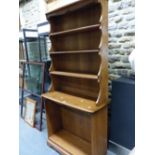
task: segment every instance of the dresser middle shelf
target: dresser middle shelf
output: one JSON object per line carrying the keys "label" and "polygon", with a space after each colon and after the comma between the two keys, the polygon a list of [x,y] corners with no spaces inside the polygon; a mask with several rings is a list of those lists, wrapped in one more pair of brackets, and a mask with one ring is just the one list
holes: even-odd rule
{"label": "dresser middle shelf", "polygon": [[80,97],[72,95],[58,91],[50,91],[52,92],[48,92],[44,94],[42,94],[42,96],[44,99],[48,99],[49,100],[68,107],[79,110],[90,113],[93,113],[97,111],[107,105],[103,104],[97,106],[95,101],[93,100],[87,99]]}
{"label": "dresser middle shelf", "polygon": [[50,74],[54,75],[65,76],[70,77],[81,78],[88,79],[97,80],[98,78],[98,76],[96,75],[91,74],[77,73],[69,72],[55,71],[51,71]]}

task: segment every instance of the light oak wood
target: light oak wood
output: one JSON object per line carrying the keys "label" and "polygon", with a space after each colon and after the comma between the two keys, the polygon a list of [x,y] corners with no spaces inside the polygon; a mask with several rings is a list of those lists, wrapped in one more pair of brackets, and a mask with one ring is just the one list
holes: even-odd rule
{"label": "light oak wood", "polygon": [[76,109],[72,109],[67,107],[61,107],[61,111],[62,123],[63,129],[64,129],[69,132],[88,142],[91,143],[91,121],[90,116],[91,116],[89,112],[88,113],[83,111],[80,111]]}
{"label": "light oak wood", "polygon": [[55,133],[62,129],[62,119],[61,115],[60,106],[59,106],[55,104],[50,104],[52,103],[48,100],[46,100],[45,109],[46,107],[46,113],[47,125],[48,137],[49,137]]}
{"label": "light oak wood", "polygon": [[[96,0],[55,0],[55,1],[51,3],[49,2],[47,6],[47,10],[46,13],[48,18],[50,18],[52,16],[61,15],[66,13],[66,9],[67,10],[69,9],[70,11],[74,10],[78,10],[80,8],[88,5],[94,2],[94,3],[98,1]],[[70,8],[68,7],[73,6]]]}
{"label": "light oak wood", "polygon": [[45,0],[47,4],[46,13],[57,10],[57,9],[62,8],[66,6],[74,3],[78,1],[81,1],[79,0]]}
{"label": "light oak wood", "polygon": [[100,24],[94,24],[96,25],[92,25],[78,28],[74,29],[72,29],[64,31],[52,33],[49,33],[51,34],[49,35],[54,37],[55,36],[68,34],[72,33],[81,32],[90,31],[95,29],[99,29]]}
{"label": "light oak wood", "polygon": [[71,154],[75,154],[76,155],[78,153],[79,155],[83,154],[94,155],[98,154],[101,155],[106,154],[107,146],[107,106],[103,108],[102,108],[94,113],[85,112],[75,109],[74,111],[72,108],[66,107],[57,103],[53,101],[47,100],[46,103],[47,127],[48,125],[48,144],[53,147],[61,153],[65,155]]}
{"label": "light oak wood", "polygon": [[73,72],[88,74],[93,74],[97,75],[100,65],[100,57],[98,53],[80,53],[76,54],[70,53],[71,54],[56,55],[52,55],[52,68],[54,68],[49,71],[51,71],[55,70],[58,71]]}
{"label": "light oak wood", "polygon": [[98,80],[97,75],[84,74],[76,73],[69,72],[55,71],[51,71],[50,74],[55,75],[66,76],[79,78],[90,79],[97,80],[97,78]]}
{"label": "light oak wood", "polygon": [[87,49],[89,50],[98,48],[98,46],[100,42],[101,33],[100,30],[92,30],[91,33],[87,32],[83,32],[75,33],[76,34],[70,33],[70,34],[52,37],[51,36],[51,40],[53,44],[53,50],[56,51],[66,51],[79,50],[83,50]]}
{"label": "light oak wood", "polygon": [[61,153],[66,155],[69,154],[74,154],[76,155],[78,153],[79,155],[84,154],[92,155],[101,154],[106,154],[107,146],[107,106],[99,110],[94,113],[85,112],[75,109],[74,111],[72,108],[66,107],[56,103],[57,102],[52,102],[48,99],[46,102],[46,109],[48,132],[48,144],[53,147]]}
{"label": "light oak wood", "polygon": [[91,151],[90,143],[89,143],[74,135],[67,131],[63,130],[59,131],[60,132],[53,134],[50,138],[49,136],[48,144],[52,146],[57,149],[57,146],[62,146],[60,147],[64,150],[59,152],[63,154],[82,155],[89,155]]}
{"label": "light oak wood", "polygon": [[107,136],[107,126],[108,122],[107,122],[108,117],[107,110],[108,109],[107,106],[104,108],[103,108],[95,113],[94,115],[91,115],[91,143],[92,141],[91,147],[92,145],[91,149],[92,153],[90,154],[95,155],[106,155],[107,153],[107,145],[108,141]]}
{"label": "light oak wood", "polygon": [[97,105],[105,103],[108,103],[108,1],[104,0],[99,0],[100,3],[102,7],[102,11],[100,19],[102,33],[102,37],[101,38],[99,47],[100,51],[99,53],[101,60],[100,68],[98,74],[100,85],[100,90],[97,101]]}
{"label": "light oak wood", "polygon": [[100,51],[97,49],[93,49],[95,50],[85,50],[71,51],[54,51],[50,52],[51,55],[60,54],[74,54],[87,53],[97,53]]}
{"label": "light oak wood", "polygon": [[107,57],[108,37],[108,0],[85,0],[69,1],[62,0],[60,5],[60,1],[48,3],[48,12],[46,15],[51,27],[49,36],[52,43],[52,46],[50,50],[50,54],[52,58],[52,62],[49,71],[51,74],[52,84],[49,92],[41,95],[45,102],[47,119],[48,137],[48,144],[53,147],[62,154],[67,155],[105,155],[107,150],[107,115],[108,93],[108,61]]}
{"label": "light oak wood", "polygon": [[79,110],[91,113],[93,113],[98,110],[104,107],[106,105],[102,104],[100,106],[96,106],[96,102],[92,100],[89,100],[84,98],[78,97],[64,93],[55,91],[52,92],[50,92],[43,94],[42,93],[42,97],[46,98],[47,99],[55,102],[59,104],[64,105],[68,107],[74,108],[75,109],[79,109]]}
{"label": "light oak wood", "polygon": [[64,93],[78,97],[80,97],[96,101],[98,96],[99,90],[99,82],[98,84],[97,80],[88,79],[80,78],[61,76],[52,75],[52,90],[50,91],[57,91],[64,92]]}

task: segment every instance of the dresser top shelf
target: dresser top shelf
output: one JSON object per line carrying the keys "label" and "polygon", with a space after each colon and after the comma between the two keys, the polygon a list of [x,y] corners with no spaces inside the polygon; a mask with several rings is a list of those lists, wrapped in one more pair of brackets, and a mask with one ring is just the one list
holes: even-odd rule
{"label": "dresser top shelf", "polygon": [[86,112],[91,113],[93,113],[97,111],[107,105],[102,104],[98,106],[97,106],[95,101],[88,99],[87,99],[80,97],[75,96],[61,92],[57,91],[50,91],[52,92],[48,92],[44,94],[42,94],[42,96],[43,98],[48,99],[52,101],[57,102],[59,104],[63,105],[76,109]]}

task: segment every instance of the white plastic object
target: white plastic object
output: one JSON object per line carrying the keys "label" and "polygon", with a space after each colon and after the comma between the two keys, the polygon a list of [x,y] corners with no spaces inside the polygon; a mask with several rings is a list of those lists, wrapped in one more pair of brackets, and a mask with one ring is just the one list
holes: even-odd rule
{"label": "white plastic object", "polygon": [[129,61],[132,69],[135,73],[135,50],[133,50],[129,56]]}

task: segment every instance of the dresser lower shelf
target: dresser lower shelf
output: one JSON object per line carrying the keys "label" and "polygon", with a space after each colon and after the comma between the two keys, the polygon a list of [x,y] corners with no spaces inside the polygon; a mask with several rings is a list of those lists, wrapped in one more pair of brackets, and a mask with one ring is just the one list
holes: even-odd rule
{"label": "dresser lower shelf", "polygon": [[106,106],[106,104],[96,105],[96,102],[92,100],[79,97],[68,94],[61,92],[57,91],[54,91],[50,92],[43,94],[42,95],[43,98],[50,100],[62,105],[76,109],[86,112],[91,113],[93,113],[97,111],[105,106]]}
{"label": "dresser lower shelf", "polygon": [[48,138],[48,145],[52,147],[58,151],[59,152],[66,155],[88,155],[92,153],[90,153],[91,151],[91,147],[90,143],[72,134],[65,130],[62,130],[54,134]]}

